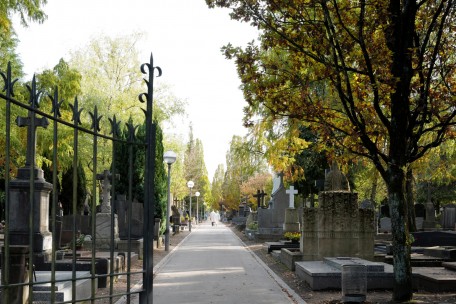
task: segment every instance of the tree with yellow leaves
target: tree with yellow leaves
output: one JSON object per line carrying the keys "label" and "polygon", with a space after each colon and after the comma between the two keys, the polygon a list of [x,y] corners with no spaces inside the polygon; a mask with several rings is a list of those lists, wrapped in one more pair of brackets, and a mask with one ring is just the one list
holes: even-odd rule
{"label": "tree with yellow leaves", "polygon": [[237,20],[248,22],[260,29],[259,46],[252,43],[244,49],[227,46],[224,50],[227,57],[235,59],[247,103],[245,125],[255,125],[254,118],[261,115],[276,119],[295,120],[313,129],[320,139],[321,146],[337,147],[368,159],[373,163],[387,186],[392,223],[394,273],[395,285],[393,295],[393,301],[407,301],[413,297],[410,258],[410,243],[406,194],[406,177],[411,165],[454,134],[456,95],[456,56],[455,6],[453,0],[371,0],[307,0],[303,1],[255,0],[205,0],[210,7],[218,6],[232,9],[231,17]]}

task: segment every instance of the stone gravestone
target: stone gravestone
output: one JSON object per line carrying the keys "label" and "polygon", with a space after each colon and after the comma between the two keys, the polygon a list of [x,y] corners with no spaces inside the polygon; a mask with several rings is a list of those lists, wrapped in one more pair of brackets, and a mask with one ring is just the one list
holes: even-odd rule
{"label": "stone gravestone", "polygon": [[456,220],[456,206],[455,204],[451,204],[443,207],[443,209],[441,217],[441,225],[443,229],[455,230]]}
{"label": "stone gravestone", "polygon": [[128,239],[128,205],[126,197],[126,195],[121,194],[123,195],[117,195],[115,203],[115,211],[117,215],[118,228],[119,234],[119,238],[122,240]]}
{"label": "stone gravestone", "polygon": [[[118,224],[117,220],[117,216],[118,215],[114,214],[114,227],[112,227],[111,218],[111,197],[110,193],[111,187],[111,180],[112,176],[108,170],[104,170],[103,174],[97,174],[97,179],[102,181],[101,189],[102,193],[101,198],[102,196],[101,212],[96,214],[96,248],[99,249],[106,250],[113,249],[117,248],[117,243],[119,240]],[[112,229],[114,232],[114,244],[111,244],[111,233]]]}
{"label": "stone gravestone", "polygon": [[372,259],[374,254],[374,238],[376,230],[375,228],[374,211],[369,209],[358,209],[357,194],[349,191],[348,179],[340,172],[335,161],[332,166],[332,170],[327,174],[325,182],[325,191],[321,191],[318,198],[319,202],[319,208],[303,208],[303,225],[300,246],[300,250],[303,255],[303,260],[321,260],[325,257],[359,257],[367,259]]}
{"label": "stone gravestone", "polygon": [[[41,261],[44,262],[49,260],[52,249],[52,235],[49,229],[49,196],[53,185],[45,181],[43,171],[35,166],[31,168],[35,161],[36,157],[35,153],[36,147],[36,132],[38,127],[46,128],[49,124],[46,118],[38,118],[30,111],[28,117],[17,117],[16,122],[19,127],[27,127],[27,135],[26,162],[24,167],[18,169],[17,177],[10,182],[10,198],[11,206],[9,209],[9,222],[10,244],[14,246],[19,245],[30,245],[29,231],[33,229],[33,246],[35,262]],[[32,169],[34,178],[33,209],[30,201],[30,174]],[[30,215],[33,210],[33,227],[30,227]]]}
{"label": "stone gravestone", "polygon": [[425,205],[426,212],[425,213],[425,219],[423,225],[423,229],[426,230],[434,230],[436,226],[436,221],[434,204],[431,202],[427,202]]}
{"label": "stone gravestone", "polygon": [[294,195],[298,194],[298,190],[294,190],[294,186],[290,186],[289,190],[286,190],[286,192],[289,196],[289,206],[285,211],[285,221],[283,225],[283,231],[286,232],[299,232],[300,230],[300,226],[298,214],[298,210],[294,208]]}
{"label": "stone gravestone", "polygon": [[426,209],[424,204],[420,203],[418,203],[414,205],[415,213],[415,218],[416,226],[417,230],[421,230],[423,229],[423,225],[426,213]]}
{"label": "stone gravestone", "polygon": [[380,217],[380,222],[379,233],[391,233],[392,229],[391,218],[387,217],[382,217],[381,219]]}
{"label": "stone gravestone", "polygon": [[371,200],[367,199],[366,199],[361,202],[360,207],[362,209],[366,209],[375,210],[375,206],[373,202]]}
{"label": "stone gravestone", "polygon": [[285,211],[288,207],[288,196],[285,189],[283,185],[283,174],[278,174],[273,181],[273,188],[271,198],[268,209],[258,209],[258,231],[256,236],[261,239],[278,240],[283,237],[283,226],[285,219]]}

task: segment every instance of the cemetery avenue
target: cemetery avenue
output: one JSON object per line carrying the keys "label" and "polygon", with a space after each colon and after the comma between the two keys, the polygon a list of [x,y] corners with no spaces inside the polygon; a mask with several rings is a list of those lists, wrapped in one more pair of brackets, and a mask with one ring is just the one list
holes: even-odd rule
{"label": "cemetery avenue", "polygon": [[251,252],[247,249],[237,236],[223,224],[212,226],[209,222],[205,222],[192,231],[172,253],[157,268],[154,281],[154,303],[235,303],[241,301],[245,303],[303,303],[285,283]]}

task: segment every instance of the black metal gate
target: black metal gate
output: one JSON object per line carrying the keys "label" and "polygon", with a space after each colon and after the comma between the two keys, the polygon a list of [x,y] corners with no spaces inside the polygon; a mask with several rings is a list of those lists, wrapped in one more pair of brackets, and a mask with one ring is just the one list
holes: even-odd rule
{"label": "black metal gate", "polygon": [[[119,139],[119,122],[116,117],[104,118],[96,107],[87,111],[91,121],[83,123],[82,110],[76,97],[71,104],[60,100],[57,88],[50,95],[38,90],[35,76],[28,87],[28,102],[17,100],[14,88],[18,81],[13,78],[10,65],[1,74],[4,84],[0,97],[0,129],[3,133],[0,137],[0,173],[4,183],[4,189],[0,189],[4,221],[1,226],[3,241],[1,245],[1,303],[115,303],[120,297],[129,303],[135,298],[135,303],[152,303],[153,272],[155,142],[155,126],[152,119],[153,101],[153,84],[154,72],[161,76],[161,68],[153,66],[152,54],[149,62],[141,66],[142,74],[148,74],[147,91],[139,96],[139,100],[145,104],[145,143],[135,140],[136,127],[128,123],[128,139]],[[59,140],[64,128],[72,135],[72,199],[70,214],[62,215],[59,199]],[[135,226],[133,220],[133,152],[138,149],[145,149],[144,184],[144,202],[142,207],[142,235],[138,237],[139,224]],[[85,151],[84,158],[90,153],[92,176],[91,198],[82,214],[77,205],[78,197],[78,166],[82,147]],[[37,166],[37,132],[46,127],[52,128],[52,139],[47,138],[51,153],[48,157],[48,172],[52,173],[46,180],[42,169]],[[109,197],[116,198],[116,178],[118,174],[128,174],[128,189],[122,210],[115,206],[111,209]],[[112,157],[110,170],[98,175],[98,156],[99,140],[111,143]],[[115,147],[123,146],[128,155],[128,172],[121,172],[115,165]],[[97,179],[103,183],[103,202],[99,207]],[[109,119],[111,130],[100,130],[101,119]],[[70,120],[63,119],[61,114],[63,105],[71,116]],[[123,221],[122,241],[119,237],[118,220]],[[26,128],[26,137],[19,135],[25,133],[19,128]],[[77,247],[83,244],[87,247],[83,251]],[[121,287],[117,287],[119,280],[123,282]],[[41,108],[49,108],[48,113]]]}

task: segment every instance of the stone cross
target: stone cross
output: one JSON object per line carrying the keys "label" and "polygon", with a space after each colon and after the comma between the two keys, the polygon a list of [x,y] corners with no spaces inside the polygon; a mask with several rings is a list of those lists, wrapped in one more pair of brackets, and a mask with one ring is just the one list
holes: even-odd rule
{"label": "stone cross", "polygon": [[298,190],[296,190],[295,191],[294,186],[290,186],[289,190],[286,190],[286,193],[290,195],[289,202],[289,208],[294,209],[294,195],[297,194],[298,194]]}
{"label": "stone cross", "polygon": [[102,182],[102,187],[101,185],[102,191],[102,199],[101,212],[106,213],[110,213],[111,211],[111,197],[110,193],[111,187],[111,182],[112,174],[108,171],[110,170],[104,170],[102,174],[97,174],[97,180],[101,180]]}
{"label": "stone cross", "polygon": [[[30,167],[32,163],[36,160],[36,132],[38,127],[48,128],[46,127],[50,124],[46,118],[47,117],[37,118],[29,109],[27,117],[23,117],[19,116],[16,119],[16,124],[20,127],[27,127],[27,141],[26,156],[26,160],[25,167]],[[32,118],[34,121],[34,130],[32,130]]]}
{"label": "stone cross", "polygon": [[264,199],[264,196],[266,196],[265,192],[262,189],[261,193],[260,190],[257,190],[257,194],[253,195],[253,197],[257,198],[257,204],[258,208],[260,208]]}

